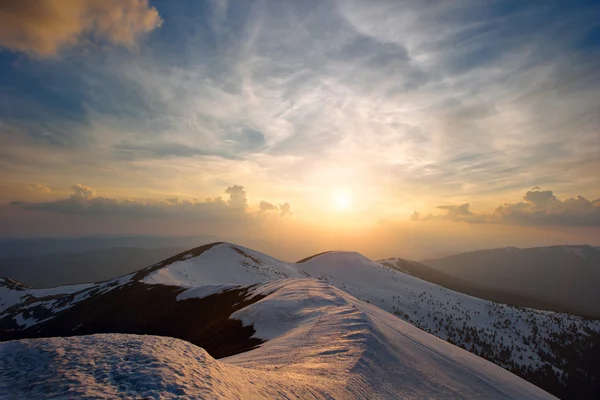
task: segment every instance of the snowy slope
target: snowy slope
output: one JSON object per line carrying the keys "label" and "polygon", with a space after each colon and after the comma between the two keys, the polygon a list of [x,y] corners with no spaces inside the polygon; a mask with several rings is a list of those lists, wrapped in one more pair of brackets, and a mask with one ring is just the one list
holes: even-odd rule
{"label": "snowy slope", "polygon": [[[242,343],[220,355],[235,354],[254,345],[248,338],[250,333],[221,319],[214,332],[203,330],[202,318],[215,318],[209,311],[220,305],[219,318],[226,318],[235,311],[240,311],[233,316],[246,320],[243,313],[252,310],[252,302],[261,302],[259,298],[244,301],[245,291],[235,289],[240,285],[252,285],[284,279],[315,278],[388,312],[442,339],[458,345],[564,397],[566,393],[574,393],[571,381],[577,381],[585,394],[597,386],[598,372],[593,366],[600,336],[600,322],[564,314],[511,307],[462,294],[417,278],[353,252],[329,252],[312,257],[301,263],[287,263],[243,247],[226,243],[217,243],[194,249],[130,275],[86,288],[70,294],[17,303],[0,315],[0,341],[3,329],[8,329],[4,339],[104,332],[145,333],[171,336],[202,344],[217,332],[231,332]],[[190,310],[200,310],[192,327],[187,325],[185,319]],[[260,329],[260,321],[256,320],[255,328],[268,340],[276,337]],[[223,346],[210,342],[213,347],[206,349],[213,354]],[[151,307],[159,307],[163,313],[159,316],[152,315]],[[132,313],[125,316],[120,309]],[[310,298],[308,289],[303,295]],[[401,265],[407,261],[396,259]]]}
{"label": "snowy slope", "polygon": [[[201,282],[214,284],[249,283],[264,282],[278,277],[274,270],[285,271],[286,276],[311,276],[325,281],[349,294],[385,310],[444,340],[450,341],[511,371],[548,387],[557,383],[566,392],[570,392],[568,380],[582,379],[591,387],[595,386],[596,372],[582,369],[581,365],[591,365],[595,356],[589,349],[597,348],[600,337],[600,321],[584,319],[573,315],[514,307],[462,294],[414,277],[354,252],[328,252],[312,257],[301,263],[285,263],[249,249],[227,243],[215,246],[198,257],[171,264],[167,270],[172,274],[185,272],[191,281],[180,280],[181,284],[192,286]],[[401,266],[408,261],[396,259],[390,260]],[[251,255],[251,258],[239,259],[241,252]]]}
{"label": "snowy slope", "polygon": [[163,267],[144,278],[144,283],[155,284],[163,284],[190,287],[201,285],[234,283],[239,284],[251,284],[263,282],[268,280],[307,277],[294,266],[242,246],[223,243],[215,246],[197,257],[185,256],[183,260]]}
{"label": "snowy slope", "polygon": [[[107,292],[129,280],[132,275],[128,275],[113,280],[97,284],[77,284],[45,289],[34,289],[20,283],[4,278],[0,278],[0,322],[5,322],[12,320],[13,324],[20,328],[27,328],[52,318],[54,314],[61,312],[90,297]],[[0,323],[0,329],[4,326]]]}
{"label": "snowy slope", "polygon": [[69,294],[91,287],[94,284],[82,284],[62,286],[53,288],[43,289],[33,289],[19,282],[13,281],[9,279],[0,277],[0,314],[13,305],[18,304],[26,300],[40,299],[58,295]]}
{"label": "snowy slope", "polygon": [[303,269],[312,275],[324,280],[358,298],[369,302],[445,340],[449,339],[455,343],[466,345],[479,353],[485,346],[469,339],[465,344],[467,331],[474,330],[479,340],[498,353],[505,349],[510,350],[507,359],[497,359],[499,364],[505,367],[513,366],[539,368],[546,364],[539,352],[552,352],[551,345],[553,337],[562,335],[567,327],[574,330],[573,340],[586,335],[587,329],[600,333],[600,321],[589,321],[572,315],[514,307],[488,301],[459,293],[411,276],[372,261],[357,253],[346,253],[332,252],[314,258],[302,265]]}
{"label": "snowy slope", "polygon": [[260,300],[238,311],[234,316],[255,327],[257,336],[268,340],[256,349],[217,361],[200,348],[177,339],[163,337],[110,334],[63,338],[19,340],[0,344],[0,397],[33,398],[57,396],[105,398],[125,397],[146,398],[287,398],[296,399],[319,398],[354,399],[402,398],[407,399],[439,398],[466,399],[551,399],[551,395],[495,365],[436,338],[381,310],[358,300],[324,282],[310,279],[290,279],[275,281],[254,287],[249,296],[261,296]]}
{"label": "snowy slope", "polygon": [[[589,321],[572,315],[511,307],[462,294],[414,277],[369,259],[356,252],[327,252],[302,263],[286,263],[252,250],[240,246],[224,243],[213,247],[199,256],[174,263],[159,270],[145,278],[146,283],[174,284],[186,287],[213,284],[251,284],[282,278],[311,276],[325,281],[353,296],[371,303],[445,340],[450,340],[479,353],[487,346],[498,352],[487,356],[504,367],[526,368],[530,367],[538,369],[549,363],[539,355],[551,351],[552,338],[562,334],[568,326],[573,332],[572,341],[584,335],[588,329],[600,333],[600,321]],[[469,330],[474,330],[481,343],[465,338]],[[500,352],[506,349],[510,354],[506,357],[500,357]]]}

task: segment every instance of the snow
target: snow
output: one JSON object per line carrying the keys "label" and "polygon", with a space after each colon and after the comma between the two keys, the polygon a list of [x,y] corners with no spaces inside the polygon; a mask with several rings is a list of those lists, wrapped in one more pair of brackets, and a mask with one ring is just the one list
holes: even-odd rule
{"label": "snow", "polygon": [[183,292],[176,297],[177,302],[178,301],[193,298],[202,298],[229,290],[234,289],[239,287],[239,285],[234,285],[230,284],[228,285],[207,285],[189,289]]}
{"label": "snow", "polygon": [[272,293],[261,300],[235,313],[233,317],[253,325],[259,338],[270,339],[258,349],[222,360],[242,367],[330,378],[347,383],[345,389],[352,398],[413,398],[418,399],[435,397],[446,398],[553,398],[546,393],[497,366],[424,332],[378,308],[360,301],[322,281],[293,279],[264,284],[255,291],[261,294]]}
{"label": "snow", "polygon": [[[21,305],[18,310],[27,312],[32,309],[40,307],[53,314],[63,311],[88,298],[93,295],[105,293],[113,289],[130,281],[133,274],[129,274],[112,280],[97,284],[84,284],[70,285],[46,289],[36,289],[25,287],[25,290],[16,290],[6,286],[0,286],[0,320],[11,313],[6,311],[12,306]],[[21,328],[27,328],[45,321],[50,318],[43,317],[37,320],[33,315],[25,317],[22,312],[12,317]]]}
{"label": "snow", "polygon": [[87,283],[83,284],[79,284],[62,286],[52,288],[42,289],[32,289],[33,295],[38,298],[48,296],[63,294],[68,294],[77,292],[94,286],[94,283]]}
{"label": "snow", "polygon": [[26,328],[34,324],[35,324],[35,320],[29,318],[25,318],[23,315],[23,313],[20,313],[15,316],[15,319],[18,325],[23,328]]}
{"label": "snow", "polygon": [[234,316],[256,328],[256,336],[270,339],[256,349],[217,361],[202,349],[184,341],[166,337],[108,334],[63,338],[27,339],[0,344],[0,398],[117,398],[281,398],[295,399],[318,398],[352,399],[359,398],[395,398],[412,399],[435,398],[470,399],[552,399],[551,395],[499,367],[424,332],[374,306],[362,302],[324,282],[311,279],[288,279],[266,283],[255,288],[255,294],[267,295],[259,301],[238,311]]}
{"label": "snow", "polygon": [[[504,347],[511,348],[510,359],[502,362],[502,366],[509,367],[509,362],[522,366],[542,367],[546,362],[539,357],[539,349],[552,353],[550,342],[552,336],[564,332],[565,328],[575,324],[578,332],[583,335],[587,328],[600,333],[600,321],[588,321],[572,315],[512,307],[477,298],[447,289],[388,267],[355,252],[329,252],[321,254],[301,264],[287,263],[241,246],[224,243],[213,247],[197,257],[174,263],[148,276],[144,282],[151,284],[169,284],[191,288],[206,285],[237,284],[248,285],[285,278],[312,277],[320,279],[359,299],[369,302],[443,339],[466,345],[465,337],[455,335],[457,330],[474,329],[479,333],[481,339],[499,351]],[[383,261],[396,263],[400,266],[408,261],[400,259],[389,259]],[[505,248],[498,251],[515,251],[517,248]],[[473,349],[481,351],[477,344]]]}
{"label": "snow", "polygon": [[294,266],[241,246],[234,246],[227,243],[223,243],[215,246],[204,252],[199,256],[179,261],[164,267],[154,272],[145,278],[144,282],[150,284],[160,284],[190,287],[213,284],[254,284],[269,280],[290,278],[303,276]]}
{"label": "snow", "polygon": [[[376,396],[391,397],[393,390],[401,390],[404,398],[438,397],[460,398],[463,393],[476,398],[482,385],[500,386],[506,372],[473,355],[422,332],[417,327],[440,338],[469,347],[474,352],[509,349],[507,359],[496,362],[503,367],[528,366],[537,369],[550,365],[539,357],[540,352],[552,353],[551,340],[568,331],[575,340],[589,330],[600,332],[600,323],[565,314],[510,307],[449,290],[373,261],[356,252],[327,252],[300,264],[284,262],[244,247],[223,243],[212,247],[195,257],[190,254],[145,276],[142,280],[150,289],[156,285],[170,285],[184,288],[176,300],[201,298],[232,289],[239,285],[254,285],[250,296],[261,295],[268,296],[251,306],[239,310],[234,316],[255,327],[257,337],[268,341],[255,350],[223,360],[227,368],[235,365],[259,373],[285,370],[299,380],[294,387],[278,374],[267,378],[282,381],[282,393],[315,397],[370,397],[359,393],[363,390],[375,390]],[[0,320],[4,304],[24,304],[11,316],[20,327],[28,327],[41,322],[24,311],[40,306],[55,314],[93,296],[97,296],[129,283],[135,274],[131,274],[93,286],[57,288],[54,293],[67,293],[67,298],[53,298],[52,291],[40,292],[35,289],[15,290],[0,285]],[[451,385],[452,380],[460,380],[460,370],[468,374],[486,373],[485,378],[457,387]],[[365,386],[343,386],[329,380],[332,368],[343,371],[333,379],[345,382],[362,382]],[[431,382],[433,392],[424,392],[409,378]],[[484,348],[464,336],[466,331],[479,333]],[[421,364],[419,349],[435,349],[424,358],[435,365]],[[486,394],[486,398],[510,398],[510,390],[499,390],[495,395]],[[372,384],[364,381],[375,373],[387,378]],[[384,260],[402,266],[409,261],[399,259]],[[443,366],[444,376],[437,376],[438,363]],[[412,372],[406,359],[419,368]],[[452,360],[453,366],[446,366],[444,360]],[[38,301],[30,301],[32,296],[41,296]],[[375,369],[380,363],[384,371]],[[361,369],[367,372],[354,375]]]}
{"label": "snow", "polygon": [[569,248],[565,250],[567,250],[574,254],[575,255],[583,259],[586,259],[586,255],[584,249],[585,248],[574,246],[566,246]]}
{"label": "snow", "polygon": [[7,309],[17,304],[30,297],[39,298],[74,293],[91,287],[95,284],[90,283],[86,284],[69,285],[46,289],[37,289],[26,287],[22,290],[15,290],[3,285],[5,283],[2,277],[0,280],[0,315]]}

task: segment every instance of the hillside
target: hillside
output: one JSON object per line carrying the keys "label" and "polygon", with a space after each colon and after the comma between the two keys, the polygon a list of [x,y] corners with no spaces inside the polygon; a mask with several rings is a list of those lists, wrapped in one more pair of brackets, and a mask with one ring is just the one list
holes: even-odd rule
{"label": "hillside", "polygon": [[19,340],[0,344],[0,397],[27,398],[57,396],[107,398],[121,397],[202,398],[334,398],[339,399],[376,398],[529,399],[551,399],[551,395],[495,365],[434,337],[375,307],[360,301],[326,283],[310,279],[288,279],[244,288],[240,286],[217,289],[209,297],[218,297],[229,291],[247,291],[243,301],[252,303],[239,309],[232,317],[251,329],[262,344],[258,347],[218,361],[202,349],[180,340],[166,337],[109,334],[63,338]]}
{"label": "hillside", "polygon": [[459,254],[432,260],[426,260],[422,263],[444,273],[470,282],[484,288],[503,290],[509,288],[515,294],[531,297],[547,302],[557,304],[578,314],[600,319],[600,293],[597,289],[600,285],[600,248],[587,245],[574,246],[570,245],[520,249],[512,247],[477,251]]}
{"label": "hillside", "polygon": [[[4,284],[4,293],[27,293],[13,298],[12,306],[0,308],[0,340],[36,337],[83,335],[98,333],[140,333],[173,337],[187,340],[202,347],[217,358],[236,354],[260,344],[262,339],[270,335],[256,336],[246,322],[242,327],[243,314],[237,312],[259,303],[264,292],[252,292],[255,285],[287,279],[313,278],[397,316],[422,329],[496,363],[562,398],[595,398],[597,391],[600,322],[587,320],[571,315],[512,307],[452,291],[352,252],[330,252],[310,257],[301,263],[286,263],[250,249],[226,243],[215,243],[188,251],[130,275],[64,294],[46,294],[22,287],[11,288]],[[304,297],[311,298],[310,291],[304,290]]]}
{"label": "hillside", "polygon": [[390,258],[377,261],[389,267],[454,291],[498,303],[506,304],[511,306],[518,307],[532,308],[540,310],[553,311],[578,315],[575,310],[558,303],[554,303],[524,294],[517,293],[508,288],[504,288],[494,289],[473,283],[466,280],[448,274],[418,262],[397,258]]}

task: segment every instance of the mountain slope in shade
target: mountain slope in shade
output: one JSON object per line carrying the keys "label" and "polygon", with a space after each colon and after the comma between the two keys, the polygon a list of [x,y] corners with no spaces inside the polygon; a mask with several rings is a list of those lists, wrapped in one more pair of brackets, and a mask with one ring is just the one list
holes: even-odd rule
{"label": "mountain slope in shade", "polygon": [[253,348],[261,343],[250,325],[244,326],[231,315],[261,300],[258,296],[248,296],[249,286],[280,279],[316,278],[395,315],[440,338],[456,344],[509,370],[562,398],[596,398],[600,355],[600,322],[586,320],[571,315],[511,307],[448,290],[352,252],[329,252],[307,258],[300,263],[286,263],[246,248],[226,243],[216,243],[191,250],[127,276],[92,286],[71,294],[31,299],[0,311],[0,340],[40,337],[80,335],[98,333],[140,333],[175,337],[187,340],[204,348],[214,357],[225,357]]}
{"label": "mountain slope in shade", "polygon": [[463,279],[480,286],[492,289],[509,289],[514,293],[532,297],[563,306],[581,315],[600,318],[600,293],[597,289],[600,285],[600,248],[587,245],[569,245],[520,249],[513,247],[476,251],[454,255],[437,259],[421,261],[426,265],[434,268],[446,274]]}
{"label": "mountain slope in shade", "polygon": [[558,303],[555,303],[512,291],[508,288],[494,289],[475,284],[466,280],[450,275],[428,266],[414,261],[397,258],[390,258],[377,261],[387,266],[415,277],[438,285],[454,291],[498,303],[501,303],[516,307],[523,307],[556,312],[580,315],[573,309]]}
{"label": "mountain slope in shade", "polygon": [[232,316],[256,328],[255,336],[264,342],[258,348],[217,361],[202,349],[180,340],[166,337],[110,334],[63,338],[18,340],[0,344],[0,397],[29,398],[58,396],[106,398],[122,397],[157,398],[326,398],[347,399],[362,398],[551,399],[551,395],[495,365],[434,337],[379,309],[356,299],[324,282],[310,279],[287,279],[253,286],[247,294],[261,299],[239,310]]}

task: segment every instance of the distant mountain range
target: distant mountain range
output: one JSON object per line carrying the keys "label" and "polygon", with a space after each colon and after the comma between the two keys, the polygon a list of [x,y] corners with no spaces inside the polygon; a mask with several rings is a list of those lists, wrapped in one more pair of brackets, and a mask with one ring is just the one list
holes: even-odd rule
{"label": "distant mountain range", "polygon": [[10,257],[0,256],[0,276],[8,277],[36,288],[49,288],[58,286],[102,281],[107,280],[136,271],[148,265],[158,262],[186,250],[180,247],[155,248],[121,247],[113,248],[92,249],[81,251],[64,251],[41,255],[17,256]]}
{"label": "distant mountain range", "polygon": [[483,289],[492,290],[500,290],[546,303],[546,305],[540,304],[540,308],[564,311],[600,319],[600,247],[585,245],[570,245],[519,249],[514,247],[477,251],[459,254],[432,260],[426,260],[421,262],[444,274],[466,281]]}
{"label": "distant mountain range", "polygon": [[0,238],[0,256],[4,258],[23,258],[60,253],[77,253],[95,250],[101,250],[113,248],[132,248],[147,249],[170,248],[193,248],[199,243],[212,242],[218,240],[213,236],[209,235],[193,236],[163,236],[141,235],[128,236],[120,235],[97,235],[95,236],[43,238]]}
{"label": "distant mountain range", "polygon": [[[400,259],[373,261],[355,252],[327,252],[293,263],[284,262],[244,247],[226,243],[216,243],[191,250],[131,274],[101,283],[45,289],[33,289],[7,278],[0,283],[0,340],[114,333],[156,335],[182,339],[202,347],[214,358],[230,357],[223,362],[268,371],[280,370],[305,375],[306,381],[329,375],[327,368],[332,368],[357,385],[345,387],[297,388],[293,390],[322,390],[332,397],[351,397],[362,391],[366,397],[402,397],[493,398],[544,398],[543,392],[536,392],[516,378],[482,364],[482,360],[414,329],[401,319],[511,371],[559,397],[576,399],[597,398],[600,367],[600,322],[566,314],[515,307],[466,295],[420,279],[419,275],[439,280],[445,277],[420,264]],[[104,342],[128,343],[139,339],[127,337],[90,339],[91,345],[101,347]],[[79,342],[42,341],[34,346],[77,346]],[[348,363],[337,364],[340,357]]]}

